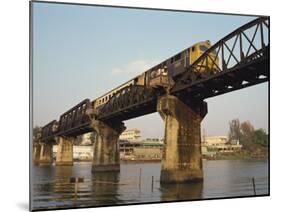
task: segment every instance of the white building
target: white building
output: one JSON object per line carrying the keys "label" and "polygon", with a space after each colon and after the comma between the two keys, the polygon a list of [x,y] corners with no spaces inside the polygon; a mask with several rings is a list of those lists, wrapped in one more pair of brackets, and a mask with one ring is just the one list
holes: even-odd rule
{"label": "white building", "polygon": [[242,145],[237,140],[229,141],[228,140],[227,136],[213,136],[209,137],[205,137],[205,140],[202,141],[202,151],[203,153],[215,151],[222,152],[227,152],[240,151],[242,147]]}
{"label": "white building", "polygon": [[129,129],[131,130],[127,130],[122,133],[119,137],[120,140],[125,140],[131,142],[139,142],[141,137],[141,131],[137,129]]}
{"label": "white building", "polygon": [[207,146],[214,146],[225,145],[227,142],[227,136],[211,136],[209,137],[205,137],[205,140],[202,142]]}
{"label": "white building", "polygon": [[[88,161],[92,160],[93,156],[93,147],[91,146],[73,146],[73,159],[76,160],[88,160]],[[58,147],[59,146],[55,145],[53,147],[53,156],[56,157]]]}
{"label": "white building", "polygon": [[92,132],[88,133],[82,135],[82,140],[81,144],[84,145],[90,145],[92,143],[91,138],[92,133],[90,133]]}

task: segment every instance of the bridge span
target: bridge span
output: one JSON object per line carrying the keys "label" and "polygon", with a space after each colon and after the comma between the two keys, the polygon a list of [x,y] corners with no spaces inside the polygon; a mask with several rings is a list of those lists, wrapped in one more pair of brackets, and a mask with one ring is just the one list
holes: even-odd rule
{"label": "bridge span", "polygon": [[203,119],[207,113],[207,104],[204,100],[208,98],[269,81],[269,17],[260,17],[235,30],[204,51],[194,62],[187,65],[186,60],[194,49],[188,49],[152,68],[128,83],[121,86],[116,90],[101,98],[94,100],[86,99],[61,115],[59,121],[54,120],[44,126],[36,137],[33,149],[33,159],[35,164],[43,165],[52,163],[52,145],[58,142],[58,149],[56,161],[56,165],[73,165],[73,140],[79,135],[89,132],[94,132],[93,153],[92,172],[107,171],[120,171],[119,146],[118,137],[125,129],[123,121],[148,114],[158,112],[165,123],[165,129],[164,148],[162,160],[161,183],[196,181],[203,179],[200,126]]}

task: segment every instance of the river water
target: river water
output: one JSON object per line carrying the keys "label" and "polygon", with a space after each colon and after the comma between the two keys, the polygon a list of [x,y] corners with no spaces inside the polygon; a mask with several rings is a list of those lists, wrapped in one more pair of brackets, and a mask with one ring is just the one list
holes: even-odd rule
{"label": "river water", "polygon": [[[91,174],[91,163],[76,163],[72,166],[67,167],[45,166],[39,167],[33,166],[33,209],[80,207],[129,204],[136,203],[141,203],[169,201],[216,198],[225,197],[250,196],[254,194],[252,179],[253,177],[255,181],[256,195],[266,195],[269,193],[268,180],[268,160],[218,160],[214,161],[203,161],[204,179],[202,183],[191,184],[169,185],[161,186],[159,181],[160,177],[161,163],[122,163],[120,173],[115,173]],[[70,182],[70,177],[80,177],[84,178],[84,182],[78,183],[75,189],[75,184]]]}

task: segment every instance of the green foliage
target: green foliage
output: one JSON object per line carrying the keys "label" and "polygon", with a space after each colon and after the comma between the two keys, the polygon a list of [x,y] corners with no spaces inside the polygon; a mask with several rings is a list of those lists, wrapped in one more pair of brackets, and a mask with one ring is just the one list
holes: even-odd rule
{"label": "green foliage", "polygon": [[242,122],[241,125],[239,119],[235,119],[229,122],[229,140],[239,140],[242,145],[243,145],[243,149],[253,152],[260,148],[261,147],[267,147],[268,145],[268,136],[265,131],[266,130],[262,129],[255,130],[252,124],[248,121]]}
{"label": "green foliage", "polygon": [[36,126],[33,128],[33,133],[32,131],[33,135],[32,136],[33,140],[37,140],[38,136],[38,134],[40,131],[40,127]]}
{"label": "green foliage", "polygon": [[255,143],[265,147],[269,146],[268,145],[268,136],[265,131],[264,129],[257,129],[259,130],[255,130],[254,133],[255,137],[254,141]]}
{"label": "green foliage", "polygon": [[36,126],[33,128],[33,136],[35,136],[38,132],[39,134],[40,127]]}

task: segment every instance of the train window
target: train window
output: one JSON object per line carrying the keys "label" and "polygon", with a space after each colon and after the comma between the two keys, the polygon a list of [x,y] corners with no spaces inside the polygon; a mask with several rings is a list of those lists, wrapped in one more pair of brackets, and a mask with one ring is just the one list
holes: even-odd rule
{"label": "train window", "polygon": [[196,51],[195,50],[195,46],[192,47],[192,52]]}
{"label": "train window", "polygon": [[181,59],[181,53],[177,54],[174,58],[174,61],[176,61],[180,59]]}
{"label": "train window", "polygon": [[156,75],[156,71],[154,69],[150,74],[151,78],[154,78]]}

